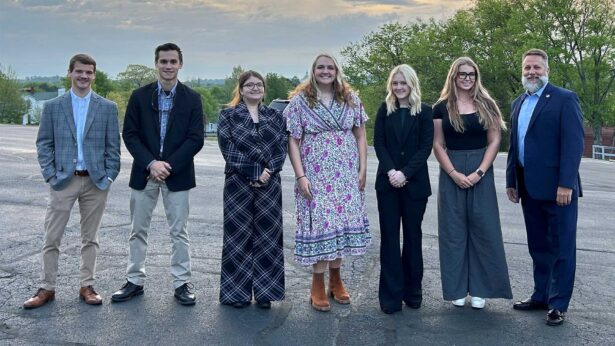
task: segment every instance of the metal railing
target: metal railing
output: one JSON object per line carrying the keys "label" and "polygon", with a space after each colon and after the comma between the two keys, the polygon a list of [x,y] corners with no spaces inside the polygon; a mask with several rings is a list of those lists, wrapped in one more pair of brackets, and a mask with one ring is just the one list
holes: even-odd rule
{"label": "metal railing", "polygon": [[596,159],[607,160],[615,160],[615,147],[596,145],[592,145],[592,158]]}

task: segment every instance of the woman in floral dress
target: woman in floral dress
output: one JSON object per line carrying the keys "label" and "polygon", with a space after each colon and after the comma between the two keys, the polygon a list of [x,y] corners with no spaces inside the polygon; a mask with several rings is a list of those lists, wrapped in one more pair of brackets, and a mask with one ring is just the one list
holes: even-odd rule
{"label": "woman in floral dress", "polygon": [[295,260],[301,264],[314,266],[310,300],[313,308],[320,311],[329,311],[330,307],[324,284],[324,272],[329,268],[329,293],[339,304],[350,304],[350,297],[341,280],[340,269],[343,256],[364,254],[371,241],[364,201],[364,191],[366,176],[367,145],[364,125],[367,117],[361,101],[344,80],[340,66],[332,55],[320,54],[314,60],[308,78],[291,93],[291,100],[284,112],[289,133],[289,155],[296,177],[296,235]]}

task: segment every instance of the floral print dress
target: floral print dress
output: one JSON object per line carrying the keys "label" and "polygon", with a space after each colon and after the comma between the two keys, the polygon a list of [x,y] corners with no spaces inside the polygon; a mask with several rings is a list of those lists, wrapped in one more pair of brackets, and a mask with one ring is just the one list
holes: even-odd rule
{"label": "floral print dress", "polygon": [[333,101],[327,106],[320,101],[311,109],[304,95],[300,94],[293,97],[284,111],[288,131],[292,137],[300,139],[300,155],[304,171],[311,184],[313,198],[311,201],[303,197],[295,185],[296,217],[295,260],[302,265],[312,265],[319,261],[330,261],[350,255],[360,255],[365,253],[367,247],[371,242],[365,205],[365,193],[359,190],[359,155],[357,143],[352,131],[353,127],[362,125],[367,119],[363,105],[356,95],[352,95],[354,107]]}

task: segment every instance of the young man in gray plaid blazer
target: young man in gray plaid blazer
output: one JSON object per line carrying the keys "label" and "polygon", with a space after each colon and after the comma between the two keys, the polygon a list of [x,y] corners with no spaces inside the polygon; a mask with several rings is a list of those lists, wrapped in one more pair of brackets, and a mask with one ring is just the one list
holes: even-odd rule
{"label": "young man in gray plaid blazer", "polygon": [[41,285],[35,295],[22,305],[26,309],[37,308],[54,299],[57,274],[60,243],[74,204],[78,200],[81,219],[81,256],[80,277],[81,285],[79,296],[86,304],[97,305],[102,304],[102,299],[93,288],[98,240],[98,233],[110,186],[120,171],[120,141],[117,104],[94,93],[91,88],[96,72],[96,61],[86,54],[76,54],[69,62],[68,77],[71,81],[71,88],[69,92],[45,103],[42,114],[36,143],[39,162],[44,179],[50,186],[48,203],[45,220],[45,232],[42,259]]}

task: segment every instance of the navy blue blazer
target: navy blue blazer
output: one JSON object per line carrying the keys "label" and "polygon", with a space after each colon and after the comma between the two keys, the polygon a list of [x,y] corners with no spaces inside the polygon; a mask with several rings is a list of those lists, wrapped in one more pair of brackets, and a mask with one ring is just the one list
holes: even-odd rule
{"label": "navy blue blazer", "polygon": [[374,148],[379,161],[375,185],[375,189],[380,192],[385,192],[395,188],[389,182],[387,172],[392,169],[402,171],[407,178],[408,182],[402,189],[413,199],[422,199],[431,195],[431,190],[428,169],[427,160],[431,153],[433,142],[433,129],[432,108],[425,104],[421,104],[421,111],[414,116],[408,116],[403,127],[401,125],[400,112],[399,108],[388,116],[386,103],[382,103],[377,115],[374,130]]}
{"label": "navy blue blazer", "polygon": [[[555,200],[558,186],[567,187],[573,189],[573,198],[582,196],[582,190],[580,181],[579,170],[584,144],[583,118],[578,97],[575,93],[566,89],[554,86],[549,83],[545,88],[532,114],[525,138],[524,167],[523,166],[525,188],[531,198],[539,200]],[[510,138],[510,143],[507,161],[506,182],[506,187],[518,188],[519,184],[518,173],[519,168],[517,134],[519,112],[526,94],[524,93],[515,99],[512,104]]]}
{"label": "navy blue blazer", "polygon": [[204,124],[202,104],[200,95],[188,87],[178,82],[173,108],[170,113],[164,143],[164,149],[162,157],[159,153],[160,149],[160,122],[158,108],[157,81],[135,90],[130,97],[126,111],[122,135],[127,148],[133,157],[133,162],[129,185],[132,189],[141,190],[145,188],[149,174],[147,167],[152,160],[159,160],[168,162],[172,168],[171,175],[164,180],[170,191],[185,191],[196,186],[193,157],[200,151],[204,144]]}

